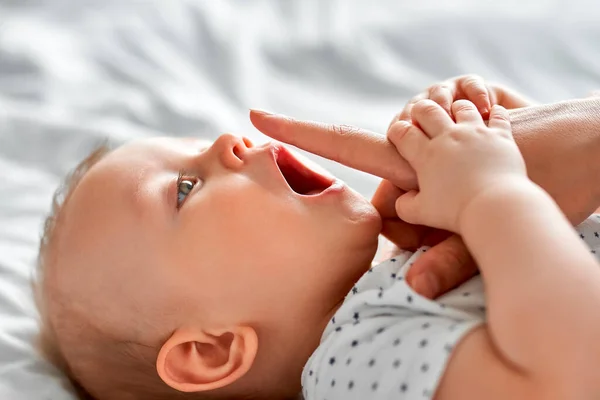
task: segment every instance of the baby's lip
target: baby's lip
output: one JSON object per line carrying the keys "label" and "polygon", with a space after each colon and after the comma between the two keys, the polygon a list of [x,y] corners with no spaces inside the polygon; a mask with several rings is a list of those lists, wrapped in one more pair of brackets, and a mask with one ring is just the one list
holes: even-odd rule
{"label": "baby's lip", "polygon": [[312,163],[307,160],[303,161],[280,143],[273,142],[271,146],[274,161],[284,181],[290,190],[302,196],[317,196],[333,185],[336,179],[321,168],[316,165],[307,165]]}

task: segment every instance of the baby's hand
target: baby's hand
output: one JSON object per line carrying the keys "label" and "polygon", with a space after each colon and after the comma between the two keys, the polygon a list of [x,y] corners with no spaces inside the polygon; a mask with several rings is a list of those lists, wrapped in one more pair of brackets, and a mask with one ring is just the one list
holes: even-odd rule
{"label": "baby's hand", "polygon": [[525,163],[512,136],[508,114],[505,108],[498,106],[492,107],[488,127],[473,103],[465,100],[454,102],[451,107],[451,112],[456,122],[443,110],[441,106],[430,100],[423,100],[416,103],[412,111],[412,118],[421,128],[402,120],[395,123],[388,132],[388,138],[395,145],[401,156],[407,160],[416,172],[419,189],[408,192],[399,197],[396,202],[396,211],[400,218],[410,223],[430,226],[452,231],[458,233],[461,214],[472,200],[492,186],[509,184],[527,179]]}
{"label": "baby's hand", "polygon": [[524,107],[532,105],[533,103],[520,94],[501,85],[484,81],[484,79],[476,75],[470,74],[447,79],[448,80],[432,85],[411,99],[400,113],[395,116],[390,125],[400,120],[411,122],[411,111],[414,105],[420,100],[429,99],[437,103],[449,114],[451,114],[451,106],[454,101],[465,99],[473,103],[484,118],[488,118],[491,107],[497,104],[501,105],[505,108],[510,109]]}

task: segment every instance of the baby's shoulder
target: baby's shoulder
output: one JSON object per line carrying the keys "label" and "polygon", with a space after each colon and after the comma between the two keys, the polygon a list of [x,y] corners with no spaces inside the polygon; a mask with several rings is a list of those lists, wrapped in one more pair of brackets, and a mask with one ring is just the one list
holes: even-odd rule
{"label": "baby's shoulder", "polygon": [[308,361],[302,375],[302,382],[306,398],[335,398],[356,399],[373,398],[373,387],[384,399],[393,394],[420,395],[434,392],[452,350],[465,334],[483,321],[475,317],[450,318],[443,312],[418,311],[408,308],[381,307],[377,312],[372,306],[370,310],[362,309],[352,315],[353,321],[346,320],[332,321],[333,328],[330,334],[326,335],[320,345]]}

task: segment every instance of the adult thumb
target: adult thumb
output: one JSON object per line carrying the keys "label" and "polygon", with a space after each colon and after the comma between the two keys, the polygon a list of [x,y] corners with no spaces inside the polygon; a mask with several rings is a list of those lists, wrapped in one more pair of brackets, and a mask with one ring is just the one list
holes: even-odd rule
{"label": "adult thumb", "polygon": [[441,295],[467,281],[478,272],[478,268],[465,245],[460,236],[453,235],[431,248],[416,260],[407,273],[406,279],[410,286],[418,293],[429,298],[434,298]]}

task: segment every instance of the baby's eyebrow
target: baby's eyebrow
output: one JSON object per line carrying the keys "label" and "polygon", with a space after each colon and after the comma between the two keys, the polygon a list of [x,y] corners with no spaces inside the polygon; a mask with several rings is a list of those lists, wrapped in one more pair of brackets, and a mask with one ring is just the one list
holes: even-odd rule
{"label": "baby's eyebrow", "polygon": [[133,209],[136,217],[139,221],[154,221],[166,218],[171,215],[167,212],[175,206],[174,202],[170,199],[172,190],[169,189],[173,187],[172,183],[176,178],[177,174],[164,172],[152,171],[145,169],[136,174],[133,191],[133,193],[125,194],[128,202]]}
{"label": "baby's eyebrow", "polygon": [[[144,198],[144,194],[146,191],[144,187],[145,179],[147,174],[145,169],[143,170],[137,174],[136,174],[133,191],[130,196],[124,195],[127,196],[131,206],[135,211],[137,216],[140,218],[144,218],[145,211],[146,207]],[[126,190],[126,186],[124,189]]]}
{"label": "baby's eyebrow", "polygon": [[167,208],[167,215],[172,215],[176,211],[177,201],[177,187],[174,183],[177,178],[175,177],[172,179],[167,179],[165,183],[162,184],[160,192],[162,193],[158,197],[160,204],[161,209]]}

